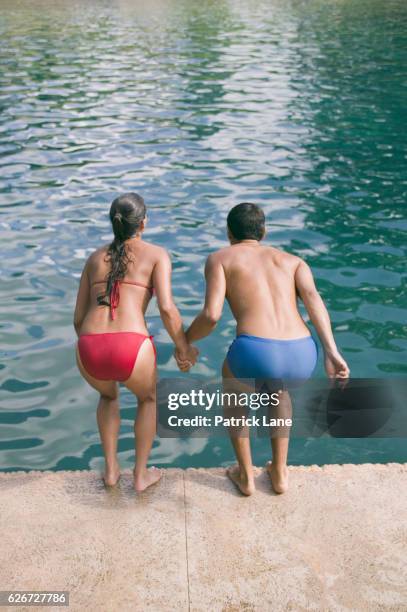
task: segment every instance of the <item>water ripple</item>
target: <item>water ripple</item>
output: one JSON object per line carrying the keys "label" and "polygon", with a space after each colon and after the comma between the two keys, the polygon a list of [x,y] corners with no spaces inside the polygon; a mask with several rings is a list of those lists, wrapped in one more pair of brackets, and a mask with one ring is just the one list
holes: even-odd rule
{"label": "water ripple", "polygon": [[[407,5],[403,0],[295,1],[250,2],[169,0],[118,3],[49,1],[2,1],[0,68],[0,221],[1,241],[0,306],[1,356],[0,421],[5,428],[1,467],[10,468],[90,467],[102,456],[99,443],[83,433],[95,431],[93,393],[80,379],[74,361],[72,315],[80,270],[88,253],[110,238],[107,209],[114,194],[133,189],[142,192],[149,207],[149,238],[171,250],[174,264],[174,292],[187,322],[199,310],[203,289],[202,270],[206,254],[225,244],[225,216],[232,203],[251,199],[261,204],[267,213],[269,241],[306,258],[314,270],[319,287],[328,305],[339,344],[356,376],[379,376],[406,373],[405,201],[406,197],[406,58]],[[172,465],[210,465],[231,460],[228,444],[157,440],[152,460]],[[235,330],[229,315],[225,314],[217,334],[202,343],[202,371],[216,373]],[[149,309],[150,327],[159,343],[159,363],[165,374],[176,374],[169,339],[162,330],[155,305]],[[316,452],[293,443],[292,461],[313,462],[331,459],[328,445]],[[359,459],[394,460],[398,451],[383,447],[376,453],[365,444]],[[124,438],[121,457],[131,465],[132,441]],[[339,450],[344,459],[358,460],[351,443]],[[124,411],[123,431],[130,431],[132,416]],[[257,458],[262,458],[267,449],[259,442]],[[135,403],[129,394],[124,394],[123,405]]]}

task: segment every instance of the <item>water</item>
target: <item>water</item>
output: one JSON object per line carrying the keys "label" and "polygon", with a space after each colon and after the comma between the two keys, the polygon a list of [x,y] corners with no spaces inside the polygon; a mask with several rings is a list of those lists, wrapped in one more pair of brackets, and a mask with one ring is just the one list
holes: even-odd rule
{"label": "water", "polygon": [[[141,2],[1,0],[0,103],[0,218],[1,233],[0,320],[1,347],[0,444],[2,469],[80,469],[100,467],[102,454],[95,422],[96,395],[79,376],[74,360],[72,316],[80,271],[88,254],[111,236],[106,212],[114,195],[133,189],[143,194],[150,209],[147,238],[168,248],[174,260],[174,296],[187,323],[198,312],[203,292],[202,266],[208,253],[225,244],[225,219],[228,209],[238,201],[251,200],[262,205],[268,217],[268,241],[306,258],[331,313],[338,344],[356,377],[399,376],[407,372],[405,250],[407,5],[404,0],[295,1],[177,0]],[[370,440],[292,440],[291,463],[406,461],[405,440]],[[188,440],[156,440],[152,460],[156,465],[195,466],[223,465],[233,459],[227,440]],[[216,374],[235,329],[227,309],[215,335],[201,343],[202,359],[197,372]],[[157,341],[161,376],[176,375],[171,346],[153,304],[148,313],[149,326]],[[135,403],[129,393],[122,393],[121,463],[128,468],[134,456],[132,431]],[[258,440],[253,457],[258,464],[269,457],[268,443]]]}

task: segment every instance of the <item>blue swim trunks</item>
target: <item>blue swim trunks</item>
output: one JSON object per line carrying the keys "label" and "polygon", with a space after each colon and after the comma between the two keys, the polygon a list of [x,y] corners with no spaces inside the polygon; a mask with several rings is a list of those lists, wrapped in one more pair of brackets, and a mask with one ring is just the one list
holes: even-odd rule
{"label": "blue swim trunks", "polygon": [[239,334],[231,345],[227,354],[227,362],[234,377],[240,379],[248,379],[277,380],[281,381],[290,380],[302,381],[310,378],[316,366],[318,354],[317,344],[311,335],[296,339],[283,340],[266,338],[244,334]]}

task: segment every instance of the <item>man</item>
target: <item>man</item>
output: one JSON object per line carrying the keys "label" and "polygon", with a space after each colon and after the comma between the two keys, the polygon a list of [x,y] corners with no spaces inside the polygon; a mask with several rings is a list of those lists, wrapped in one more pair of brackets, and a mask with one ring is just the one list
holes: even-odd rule
{"label": "man", "polygon": [[[206,293],[204,308],[190,326],[186,335],[190,344],[212,333],[221,316],[225,297],[229,304],[237,324],[235,339],[230,347],[223,365],[222,375],[225,383],[247,379],[306,379],[310,377],[317,361],[317,347],[298,310],[297,297],[301,298],[322,344],[326,372],[329,377],[343,379],[349,377],[349,368],[336,347],[327,310],[316,288],[310,268],[301,258],[284,252],[271,246],[263,246],[261,242],[265,235],[265,217],[263,212],[256,204],[242,203],[234,207],[229,213],[227,219],[227,231],[230,245],[208,256],[205,269]],[[251,495],[255,489],[249,435],[231,436],[238,463],[227,470],[227,474],[244,495]],[[273,461],[266,466],[276,493],[286,492],[288,485],[287,454],[289,440],[288,436],[271,438]],[[282,403],[291,408],[288,395],[286,391],[280,394]]]}

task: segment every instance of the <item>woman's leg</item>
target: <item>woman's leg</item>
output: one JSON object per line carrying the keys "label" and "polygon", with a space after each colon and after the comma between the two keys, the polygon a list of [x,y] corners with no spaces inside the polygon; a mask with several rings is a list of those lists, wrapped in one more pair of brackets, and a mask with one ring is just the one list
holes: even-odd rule
{"label": "woman's leg", "polygon": [[95,389],[101,394],[97,408],[97,421],[101,440],[105,458],[105,472],[103,478],[106,485],[112,486],[116,484],[120,476],[120,468],[117,456],[117,444],[120,426],[119,395],[119,388],[117,383],[113,381],[102,381],[94,378],[88,374],[81,361],[78,348],[76,348],[77,365],[84,379]]}
{"label": "woman's leg", "polygon": [[136,459],[134,471],[134,484],[136,491],[142,491],[158,481],[161,477],[161,472],[153,468],[147,469],[147,463],[156,432],[156,373],[154,349],[151,341],[147,338],[141,346],[131,375],[128,380],[124,382],[125,386],[136,395],[138,401],[137,414],[134,427]]}
{"label": "woman's leg", "polygon": [[[227,469],[227,475],[237,486],[242,493],[248,496],[254,493],[255,489],[253,467],[251,454],[249,429],[246,425],[245,427],[228,428],[232,444],[234,449],[238,464]],[[247,387],[240,384],[234,377],[225,359],[222,370],[224,392],[229,393],[239,393],[248,392]],[[224,411],[226,418],[234,416],[238,418],[246,415],[246,412],[239,407],[231,407]]]}

